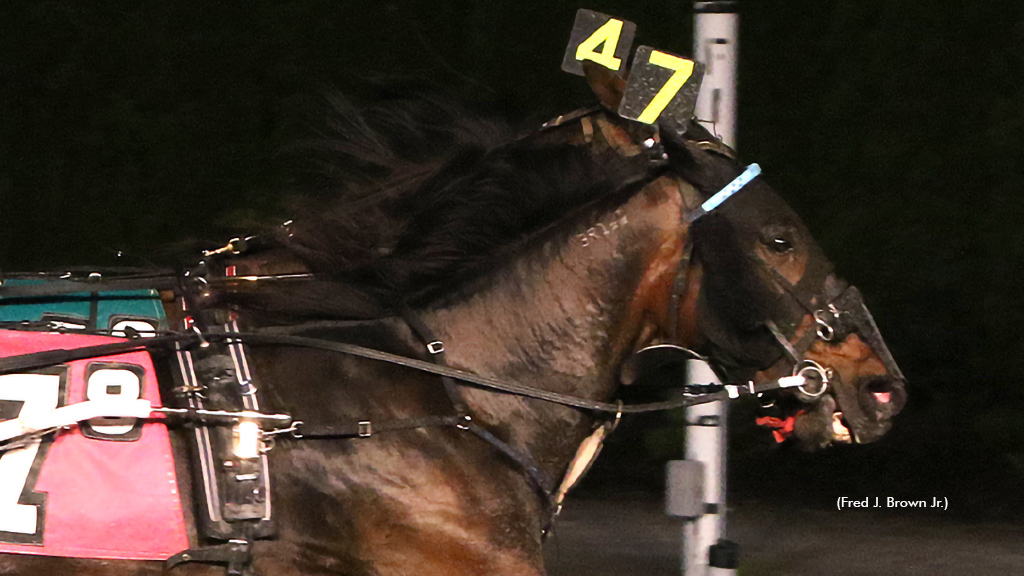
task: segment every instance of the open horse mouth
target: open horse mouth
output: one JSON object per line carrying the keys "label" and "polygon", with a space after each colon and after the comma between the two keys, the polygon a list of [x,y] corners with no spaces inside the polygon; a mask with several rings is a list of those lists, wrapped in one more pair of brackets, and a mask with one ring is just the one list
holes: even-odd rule
{"label": "open horse mouth", "polygon": [[[795,438],[805,447],[812,450],[826,447],[832,444],[875,442],[891,428],[893,417],[900,412],[906,402],[905,386],[903,380],[886,376],[866,376],[857,378],[852,386],[839,381],[835,376],[829,384],[829,393],[814,396],[802,393],[777,401],[778,408],[782,411],[783,417],[762,417],[757,419],[757,424],[770,428],[776,441],[781,443],[791,437]],[[813,395],[817,388],[812,384],[808,389]]]}

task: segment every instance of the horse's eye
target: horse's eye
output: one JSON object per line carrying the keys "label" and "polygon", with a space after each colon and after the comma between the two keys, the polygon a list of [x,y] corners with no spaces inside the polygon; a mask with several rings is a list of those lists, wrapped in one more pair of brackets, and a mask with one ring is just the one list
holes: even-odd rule
{"label": "horse's eye", "polygon": [[774,237],[771,241],[769,245],[772,250],[777,253],[784,253],[789,251],[793,249],[792,244],[786,238],[782,237]]}

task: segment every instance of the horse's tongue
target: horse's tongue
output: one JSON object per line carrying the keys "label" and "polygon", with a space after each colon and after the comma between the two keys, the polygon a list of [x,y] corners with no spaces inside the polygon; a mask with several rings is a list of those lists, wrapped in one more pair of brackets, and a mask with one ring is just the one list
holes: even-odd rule
{"label": "horse's tongue", "polygon": [[873,395],[878,403],[882,404],[886,404],[891,402],[891,392],[872,392]]}

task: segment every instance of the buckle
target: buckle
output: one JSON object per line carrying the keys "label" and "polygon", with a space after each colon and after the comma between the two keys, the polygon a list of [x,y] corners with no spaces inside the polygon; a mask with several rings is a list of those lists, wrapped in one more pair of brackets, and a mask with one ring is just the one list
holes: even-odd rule
{"label": "buckle", "polygon": [[372,422],[368,420],[364,420],[358,422],[358,436],[362,438],[366,438],[371,436],[373,432],[372,427]]}
{"label": "buckle", "polygon": [[427,349],[430,354],[435,355],[442,353],[445,351],[443,342],[439,340],[435,340],[427,344]]}

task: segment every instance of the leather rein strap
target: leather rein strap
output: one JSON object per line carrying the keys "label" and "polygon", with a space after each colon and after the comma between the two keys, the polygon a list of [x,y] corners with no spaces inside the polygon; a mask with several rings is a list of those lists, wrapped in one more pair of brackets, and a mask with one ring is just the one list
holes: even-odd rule
{"label": "leather rein strap", "polygon": [[283,345],[318,349],[372,359],[452,378],[484,389],[543,400],[571,407],[606,413],[641,413],[675,409],[704,403],[760,393],[794,386],[793,382],[784,379],[753,385],[724,385],[702,389],[700,396],[688,396],[661,402],[621,405],[616,403],[602,402],[545,390],[514,382],[501,380],[450,367],[347,343],[290,335],[289,331],[308,329],[308,327],[284,327],[251,332],[222,332],[199,335],[194,333],[172,333],[149,338],[140,337],[122,342],[69,349],[59,349],[0,358],[0,374],[4,374],[49,366],[76,360],[153,349],[163,349],[175,343],[186,345],[199,345],[205,341],[236,340],[243,343],[257,345]]}

